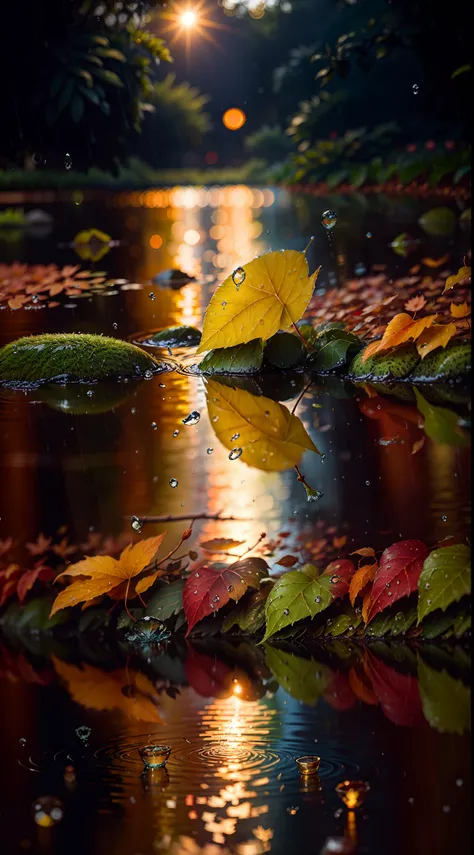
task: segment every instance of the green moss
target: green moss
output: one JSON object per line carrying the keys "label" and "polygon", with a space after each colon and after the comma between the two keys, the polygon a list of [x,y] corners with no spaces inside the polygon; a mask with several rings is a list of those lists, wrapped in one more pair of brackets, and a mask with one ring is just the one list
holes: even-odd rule
{"label": "green moss", "polygon": [[456,380],[464,378],[468,375],[471,369],[471,348],[468,342],[449,343],[446,348],[434,350],[423,359],[412,372],[410,378],[414,382],[433,382],[438,380],[445,381]]}
{"label": "green moss", "polygon": [[363,362],[363,350],[350,363],[348,375],[355,380],[379,381],[394,380],[399,380],[407,377],[417,364],[419,359],[415,346],[411,343],[385,355],[375,355]]}
{"label": "green moss", "polygon": [[135,345],[113,338],[89,334],[69,334],[55,333],[21,338],[7,345],[0,350],[0,383],[9,385],[26,384],[34,385],[52,380],[81,381],[95,381],[107,378],[132,377],[142,377],[148,372],[157,372],[164,366]]}

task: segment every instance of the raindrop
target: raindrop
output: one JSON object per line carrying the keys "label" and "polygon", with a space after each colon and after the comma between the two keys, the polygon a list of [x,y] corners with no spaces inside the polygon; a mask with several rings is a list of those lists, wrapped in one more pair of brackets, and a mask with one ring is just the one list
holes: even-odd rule
{"label": "raindrop", "polygon": [[443,515],[441,518],[443,522],[446,522],[448,518],[447,515]]}
{"label": "raindrop", "polygon": [[91,733],[91,728],[87,726],[83,725],[75,729],[76,734],[82,741],[86,742],[88,739]]}
{"label": "raindrop", "polygon": [[115,321],[112,325],[113,329],[116,330],[118,329],[118,325]]}
{"label": "raindrop", "polygon": [[218,422],[219,416],[216,415],[212,417],[211,421],[214,423]]}
{"label": "raindrop", "polygon": [[173,433],[173,437],[177,437],[179,435],[179,431],[177,428]]}
{"label": "raindrop", "polygon": [[37,799],[33,805],[33,814],[36,824],[42,827],[48,828],[56,825],[62,820],[64,813],[63,805],[61,801],[55,797],[51,796],[45,796]]}
{"label": "raindrop", "polygon": [[141,532],[141,531],[143,527],[143,523],[141,519],[136,516],[132,516],[131,522],[131,526],[132,530],[138,533]]}
{"label": "raindrop", "polygon": [[158,429],[156,428],[158,427],[156,422],[152,422],[151,425],[152,429],[154,430]]}
{"label": "raindrop", "polygon": [[366,234],[366,237],[369,239],[373,238],[372,237],[372,232],[368,231]]}
{"label": "raindrop", "polygon": [[366,272],[366,266],[361,262],[360,262],[355,265],[354,271],[356,276],[363,276]]}
{"label": "raindrop", "polygon": [[150,370],[146,370],[144,374],[144,379],[148,380],[152,379],[153,375],[152,371]]}
{"label": "raindrop", "polygon": [[154,301],[156,298],[156,296],[154,292],[149,292],[149,294],[148,295],[150,300]]}
{"label": "raindrop", "polygon": [[185,425],[190,426],[194,425],[198,423],[200,419],[200,412],[198,411],[192,411],[189,415],[182,419],[182,423]]}
{"label": "raindrop", "polygon": [[70,154],[66,152],[64,163],[66,170],[70,170],[72,167],[72,159]]}
{"label": "raindrop", "polygon": [[169,484],[172,488],[176,488],[177,487],[179,482],[178,481],[176,478],[170,478],[169,483]]}
{"label": "raindrop", "polygon": [[193,592],[195,596],[198,595],[198,591],[196,590]]}
{"label": "raindrop", "polygon": [[459,778],[457,779],[456,780],[456,786],[461,787],[463,786],[463,779]]}
{"label": "raindrop", "polygon": [[206,453],[209,455],[213,453],[213,448],[209,447],[208,449],[207,447]]}
{"label": "raindrop", "polygon": [[413,84],[412,89],[414,95],[417,95],[419,92],[419,88],[418,84]]}
{"label": "raindrop", "polygon": [[20,745],[24,746],[25,744],[26,746],[26,738],[21,737],[19,740]]}
{"label": "raindrop", "polygon": [[326,210],[321,217],[321,222],[324,228],[329,231],[333,229],[337,222],[337,213],[331,210]]}
{"label": "raindrop", "polygon": [[231,437],[231,441],[235,441],[239,439],[240,438],[240,434],[238,432]]}
{"label": "raindrop", "polygon": [[229,459],[232,460],[238,459],[242,454],[242,448],[233,448],[229,455]]}
{"label": "raindrop", "polygon": [[370,482],[371,484],[370,480],[366,480],[365,482],[366,486],[370,486]]}
{"label": "raindrop", "polygon": [[221,304],[223,308],[225,308],[227,304],[227,302],[226,301],[222,301],[222,303]]}
{"label": "raindrop", "polygon": [[321,597],[319,596],[318,595],[315,599],[315,603],[319,604],[321,601]]}
{"label": "raindrop", "polygon": [[215,595],[212,600],[212,603],[216,603],[219,602],[220,598],[218,595]]}
{"label": "raindrop", "polygon": [[425,589],[429,589],[430,588],[430,584],[428,581],[425,585]]}
{"label": "raindrop", "polygon": [[229,593],[233,591],[234,589],[232,585],[228,585],[227,588],[227,590]]}
{"label": "raindrop", "polygon": [[238,290],[240,286],[244,281],[246,277],[246,273],[242,267],[238,267],[232,274],[232,279],[235,285],[237,290]]}
{"label": "raindrop", "polygon": [[330,579],[331,583],[334,584],[335,584],[340,581],[340,577],[339,576],[335,574]]}
{"label": "raindrop", "polygon": [[88,390],[87,392],[87,396],[90,397],[94,396],[93,395],[93,391],[92,390]]}
{"label": "raindrop", "polygon": [[32,297],[32,302],[37,303],[39,300],[39,296],[36,294],[35,293]]}
{"label": "raindrop", "polygon": [[135,407],[132,407],[131,410],[131,414],[136,414],[137,411]]}
{"label": "raindrop", "polygon": [[283,612],[284,615],[288,616],[290,612],[289,613],[289,609],[284,609]]}

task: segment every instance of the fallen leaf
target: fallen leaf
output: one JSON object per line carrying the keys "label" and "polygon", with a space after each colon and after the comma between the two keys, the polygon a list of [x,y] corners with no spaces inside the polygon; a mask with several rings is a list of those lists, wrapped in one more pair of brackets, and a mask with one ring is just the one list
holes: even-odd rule
{"label": "fallen leaf", "polygon": [[200,546],[204,549],[209,552],[220,552],[229,550],[245,543],[245,541],[237,541],[231,538],[215,538],[201,543]]}
{"label": "fallen leaf", "polygon": [[419,597],[418,602],[418,624],[429,614],[437,609],[445,610],[449,605],[471,594],[471,549],[463,543],[434,550],[425,560],[418,584]]}
{"label": "fallen leaf", "polygon": [[307,617],[313,617],[326,608],[334,600],[331,592],[332,586],[329,576],[320,576],[316,567],[307,564],[301,570],[291,571],[283,575],[275,584],[270,592],[266,602],[266,628],[264,640],[268,638],[285,627],[293,624]]}
{"label": "fallen leaf", "polygon": [[422,259],[422,263],[426,266],[434,269],[439,267],[447,263],[450,257],[450,253],[449,253],[437,259],[427,257]]}
{"label": "fallen leaf", "polygon": [[66,576],[76,576],[89,577],[84,580],[74,582],[58,594],[53,604],[50,615],[51,618],[58,610],[96,597],[103,594],[109,594],[120,585],[125,583],[125,604],[128,598],[131,580],[142,572],[153,559],[164,537],[164,533],[155,537],[140,541],[134,545],[130,544],[124,549],[118,560],[106,555],[88,557],[81,561],[67,567],[56,579]]}
{"label": "fallen leaf", "polygon": [[373,548],[367,547],[363,547],[348,554],[352,555],[357,554],[355,555],[359,555],[362,557],[375,557],[375,551]]}
{"label": "fallen leaf", "polygon": [[[300,419],[281,404],[263,396],[255,396],[242,389],[225,386],[214,380],[206,380],[206,394],[210,423],[217,437],[228,450],[242,449],[240,459],[250,466],[266,471],[279,471],[290,468],[299,463],[304,450],[309,450],[319,453],[316,447],[307,433]],[[238,434],[238,439],[231,439]]]}
{"label": "fallen leaf", "polygon": [[215,569],[204,566],[193,572],[188,578],[183,590],[183,604],[188,626],[187,635],[198,622],[208,615],[215,613],[232,599],[237,602],[249,588],[259,588],[261,579],[268,574],[268,565],[263,559],[250,557],[237,562],[222,569]]}
{"label": "fallen leaf", "polygon": [[291,555],[286,555],[277,561],[276,564],[285,567],[291,567],[298,563],[299,559],[295,556]]}
{"label": "fallen leaf", "polygon": [[364,363],[370,356],[398,346],[411,340],[415,340],[429,327],[435,322],[437,315],[430,315],[415,321],[408,314],[400,313],[394,317],[388,325],[386,330],[382,338],[379,342],[375,342],[368,346],[363,353],[362,359]]}
{"label": "fallen leaf", "polygon": [[334,599],[341,598],[345,596],[349,590],[350,583],[355,571],[355,567],[352,561],[348,559],[339,559],[330,563],[323,572],[322,576],[329,576],[331,583],[331,594]]}
{"label": "fallen leaf", "polygon": [[450,303],[450,312],[453,317],[458,319],[468,317],[471,313],[471,307],[465,302],[460,304]]}
{"label": "fallen leaf", "polygon": [[349,588],[349,598],[352,606],[353,606],[358,595],[363,592],[367,584],[374,579],[377,568],[377,561],[363,566],[356,571],[351,580]]}
{"label": "fallen leaf", "polygon": [[462,282],[471,278],[471,267],[465,266],[459,268],[457,273],[448,277],[444,286],[443,295],[446,291],[450,290]]}
{"label": "fallen leaf", "polygon": [[421,295],[417,295],[406,302],[404,307],[407,312],[417,312],[424,308],[427,302],[425,297]]}
{"label": "fallen leaf", "polygon": [[286,329],[299,320],[311,299],[318,270],[309,277],[307,259],[303,253],[292,250],[270,252],[251,261],[239,269],[239,282],[234,281],[232,274],[220,285],[211,299],[205,314],[202,337],[197,352],[237,345],[259,337],[265,341],[281,329]]}
{"label": "fallen leaf", "polygon": [[40,565],[33,569],[27,570],[23,573],[18,581],[16,590],[18,598],[21,603],[23,602],[28,592],[32,588],[36,581],[51,581],[54,577],[54,572],[49,566]]}
{"label": "fallen leaf", "polygon": [[370,598],[370,606],[368,614],[369,623],[377,614],[400,599],[407,596],[416,591],[423,564],[429,553],[428,547],[422,542],[418,540],[405,540],[396,543],[386,549],[381,556],[378,568],[376,572]]}
{"label": "fallen leaf", "polygon": [[416,348],[418,353],[423,359],[431,352],[439,347],[445,347],[457,331],[455,323],[449,323],[447,324],[436,324],[428,329],[424,330],[416,342]]}
{"label": "fallen leaf", "polygon": [[425,435],[418,440],[413,443],[412,450],[412,455],[418,453],[424,446],[426,439]]}

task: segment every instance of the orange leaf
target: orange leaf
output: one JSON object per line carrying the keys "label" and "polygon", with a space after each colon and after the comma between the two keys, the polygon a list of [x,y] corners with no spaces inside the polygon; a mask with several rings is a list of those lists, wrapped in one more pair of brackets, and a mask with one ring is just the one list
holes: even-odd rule
{"label": "orange leaf", "polygon": [[471,313],[471,308],[466,302],[459,304],[451,303],[450,308],[450,312],[453,317],[458,319],[468,317]]}
{"label": "orange leaf", "polygon": [[365,672],[362,677],[355,669],[354,667],[351,667],[348,675],[350,687],[358,699],[367,704],[376,705],[378,704],[378,699],[372,690],[371,686],[369,684],[369,680]]}
{"label": "orange leaf", "polygon": [[347,535],[343,535],[343,536],[333,538],[333,547],[336,549],[342,548],[346,543],[347,541]]}
{"label": "orange leaf", "polygon": [[411,316],[404,313],[399,313],[390,321],[381,340],[368,346],[363,353],[363,363],[372,355],[383,350],[387,349],[392,346],[391,342],[394,337],[413,324]]}
{"label": "orange leaf", "polygon": [[417,351],[422,359],[432,351],[439,347],[446,347],[451,338],[456,334],[456,327],[455,323],[451,322],[452,323],[441,325],[436,324],[429,329],[424,330],[417,340],[416,345]]}
{"label": "orange leaf", "polygon": [[421,295],[417,295],[406,302],[404,307],[407,312],[417,312],[424,308],[427,302],[425,297]]}
{"label": "orange leaf", "polygon": [[[373,563],[363,566],[356,571],[351,580],[349,588],[349,598],[352,606],[353,606],[357,596],[364,589],[366,585],[374,579],[377,567],[377,563],[375,560]],[[365,597],[364,599],[364,605],[365,603]],[[364,616],[364,621],[366,620]]]}
{"label": "orange leaf", "polygon": [[421,334],[435,322],[437,315],[429,315],[416,321],[412,321],[410,325],[400,330],[400,332],[394,335],[391,341],[387,346],[390,347],[395,347],[408,341],[411,340],[415,341]]}
{"label": "orange leaf", "polygon": [[375,557],[375,550],[372,548],[368,547],[364,547],[354,551],[349,554],[352,555],[356,554],[361,556],[362,557]]}
{"label": "orange leaf", "polygon": [[422,263],[426,266],[430,268],[438,268],[444,264],[448,261],[450,257],[450,253],[449,253],[437,259],[427,258],[422,258]]}
{"label": "orange leaf", "polygon": [[201,547],[207,551],[212,552],[219,552],[226,551],[233,548],[245,543],[245,541],[238,541],[231,538],[216,538],[200,543]]}
{"label": "orange leaf", "polygon": [[363,353],[362,361],[364,362],[371,356],[375,354],[378,350],[380,346],[381,341],[375,341],[368,345],[365,349]]}
{"label": "orange leaf", "polygon": [[370,607],[371,599],[371,589],[364,596],[362,606],[362,616],[364,623],[368,623],[368,615]]}
{"label": "orange leaf", "polygon": [[89,577],[72,583],[65,589],[59,593],[54,602],[51,610],[50,617],[59,610],[66,607],[75,605],[79,602],[87,601],[103,594],[108,594],[123,582],[128,582],[124,594],[126,600],[130,582],[132,578],[140,574],[150,563],[154,557],[164,537],[164,533],[156,537],[143,540],[133,545],[129,544],[123,551],[118,560],[108,556],[93,556],[69,566],[61,575]]}

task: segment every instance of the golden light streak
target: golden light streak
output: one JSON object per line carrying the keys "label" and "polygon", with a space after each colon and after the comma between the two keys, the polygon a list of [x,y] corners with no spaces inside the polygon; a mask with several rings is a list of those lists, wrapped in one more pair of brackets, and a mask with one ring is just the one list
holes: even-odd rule
{"label": "golden light streak", "polygon": [[215,29],[223,31],[229,28],[213,20],[209,15],[210,7],[203,1],[192,6],[177,6],[171,11],[165,11],[160,14],[159,19],[166,22],[166,26],[160,28],[160,35],[167,36],[171,46],[177,39],[185,37],[187,50],[190,46],[191,37],[198,38],[200,37],[210,42],[215,46],[222,49],[219,44],[208,30]]}

